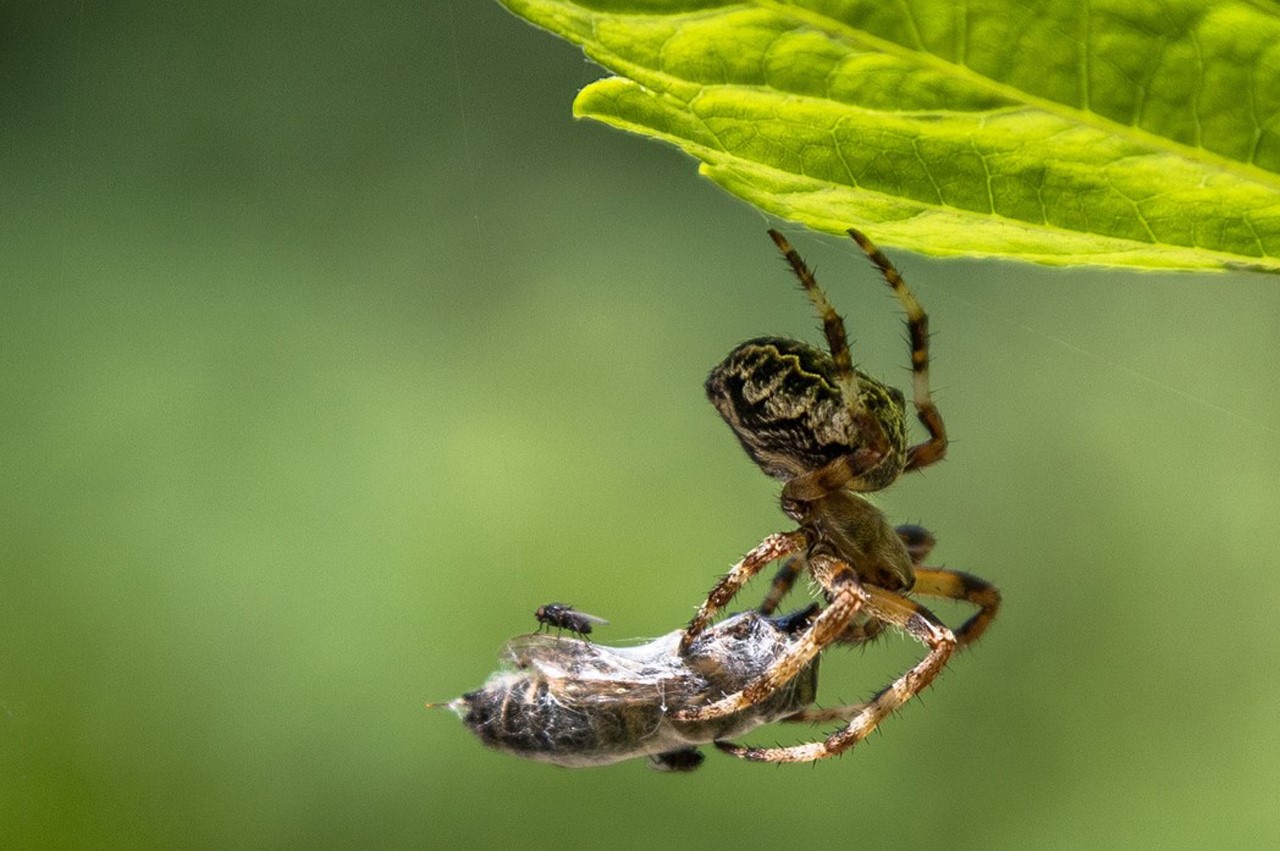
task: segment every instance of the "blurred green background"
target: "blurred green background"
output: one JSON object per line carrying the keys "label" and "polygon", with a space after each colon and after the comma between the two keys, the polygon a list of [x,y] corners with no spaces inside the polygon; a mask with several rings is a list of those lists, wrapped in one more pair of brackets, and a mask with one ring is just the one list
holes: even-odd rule
{"label": "blurred green background", "polygon": [[[754,766],[713,753],[693,776],[659,776],[639,762],[574,773],[485,751],[451,715],[422,708],[482,683],[506,637],[530,629],[535,605],[559,598],[610,618],[604,641],[659,634],[683,624],[716,575],[766,533],[785,527],[775,494],[701,395],[702,376],[738,340],[769,332],[818,338],[814,320],[764,233],[765,218],[701,180],[678,152],[570,118],[572,94],[600,73],[570,47],[481,0],[425,3],[13,3],[0,10],[0,753],[0,844],[5,847],[364,848],[566,845],[766,848],[780,843],[968,847],[1274,847],[1280,840],[1280,629],[1280,396],[1276,391],[1280,282],[1264,276],[1141,275],[929,258],[891,251],[933,317],[937,398],[955,440],[949,462],[883,494],[892,517],[926,524],[941,540],[933,560],[998,582],[1007,606],[990,634],[866,746],[815,768]],[[852,245],[786,228],[848,318],[865,369],[905,383],[907,356],[896,304]],[[833,651],[824,662],[824,702],[863,697],[920,652],[893,637],[865,652]],[[781,727],[753,739],[795,741],[820,732]]]}

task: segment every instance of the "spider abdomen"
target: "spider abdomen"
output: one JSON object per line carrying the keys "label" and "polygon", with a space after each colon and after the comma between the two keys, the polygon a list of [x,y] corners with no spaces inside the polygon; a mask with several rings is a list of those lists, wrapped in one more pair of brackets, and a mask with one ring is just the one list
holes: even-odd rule
{"label": "spider abdomen", "polygon": [[[711,371],[705,383],[707,396],[734,432],[747,453],[767,475],[786,481],[817,469],[866,445],[866,441],[857,428],[836,378],[836,367],[829,355],[800,341],[766,336],[742,343]],[[876,469],[875,487],[887,486],[900,474],[906,448],[903,393],[857,372],[861,401],[883,428],[890,446],[890,457]]]}

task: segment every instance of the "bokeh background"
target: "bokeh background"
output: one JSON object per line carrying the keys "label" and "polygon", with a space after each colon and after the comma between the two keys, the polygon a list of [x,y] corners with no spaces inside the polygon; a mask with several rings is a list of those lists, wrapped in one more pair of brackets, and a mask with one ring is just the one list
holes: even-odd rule
{"label": "bokeh background", "polygon": [[[762,536],[784,526],[775,494],[701,396],[704,372],[740,339],[769,332],[818,338],[814,320],[763,232],[770,222],[702,180],[679,152],[569,117],[573,92],[600,74],[576,50],[486,2],[81,3],[6,3],[0,17],[0,846],[66,848],[730,847],[771,849],[781,843],[953,848],[1274,847],[1280,840],[1280,569],[1279,282],[1263,275],[1153,275],[928,258],[891,250],[933,317],[937,398],[956,442],[946,465],[900,482],[881,501],[894,518],[927,524],[941,540],[933,561],[979,573],[1002,586],[1007,607],[988,637],[864,747],[817,767],[758,767],[712,753],[699,773],[664,777],[638,762],[576,773],[485,751],[450,714],[422,707],[480,684],[505,638],[530,629],[535,605],[560,598],[613,621],[598,637],[618,642],[679,627],[718,574]],[[849,319],[862,365],[905,383],[907,355],[895,301],[849,243],[787,230]],[[920,652],[893,637],[865,652],[833,651],[824,662],[824,702],[863,697]],[[796,741],[820,732],[788,728],[758,732],[754,741]]]}

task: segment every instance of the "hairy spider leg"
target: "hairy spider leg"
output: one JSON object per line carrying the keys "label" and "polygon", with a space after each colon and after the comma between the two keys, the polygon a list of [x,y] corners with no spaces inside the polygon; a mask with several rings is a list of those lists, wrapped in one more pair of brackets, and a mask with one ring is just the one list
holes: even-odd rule
{"label": "hairy spider leg", "polygon": [[870,486],[860,486],[859,478],[880,464],[891,452],[889,440],[882,425],[870,412],[863,400],[857,374],[853,364],[844,322],[829,301],[811,271],[789,242],[780,232],[770,229],[769,234],[785,258],[820,317],[836,373],[837,383],[859,432],[868,439],[868,445],[850,456],[838,458],[819,469],[792,479],[784,488],[784,499],[809,501],[845,485],[858,490],[870,490]]}
{"label": "hairy spider leg", "polygon": [[771,615],[776,611],[782,600],[792,589],[799,576],[806,568],[806,561],[801,555],[793,555],[783,560],[771,583],[770,588],[758,611],[764,615]]}
{"label": "hairy spider leg", "polygon": [[[865,412],[865,407],[861,405],[857,376],[854,369],[845,326],[842,318],[833,307],[811,271],[786,238],[778,231],[770,229],[769,234],[791,267],[794,274],[819,315],[835,368],[840,390],[851,403]],[[860,423],[878,429],[879,424],[869,417]],[[880,437],[884,441],[881,450],[887,451],[888,444],[881,429]]]}
{"label": "hairy spider leg", "polygon": [[[800,575],[807,568],[807,561],[803,555],[795,555],[784,559],[771,584],[770,590],[758,610],[761,614],[770,615],[777,608],[781,601],[791,590]],[[838,643],[854,645],[867,643],[879,636],[885,628],[884,622],[872,620],[859,620],[850,623],[838,640]],[[848,720],[846,716],[838,716],[844,720]]]}
{"label": "hairy spider leg", "polygon": [[963,600],[981,608],[954,632],[958,648],[963,648],[976,641],[986,630],[996,616],[1001,603],[1001,595],[997,587],[980,577],[964,572],[925,566],[921,563],[935,546],[935,537],[926,529],[913,523],[896,526],[895,531],[903,541],[912,560],[915,578],[911,593],[940,598]]}
{"label": "hairy spider leg", "polygon": [[944,422],[932,400],[929,383],[929,343],[928,316],[894,265],[867,236],[851,227],[847,232],[880,271],[905,311],[910,342],[913,379],[913,401],[919,420],[930,435],[928,441],[909,447],[904,471],[922,469],[943,459],[948,443]]}
{"label": "hairy spider leg", "polygon": [[708,596],[686,628],[680,643],[680,652],[684,653],[695,639],[710,623],[717,613],[733,599],[741,588],[768,564],[784,556],[803,550],[807,546],[805,532],[797,530],[789,533],[776,533],[767,537],[748,553],[723,576],[711,590]]}
{"label": "hairy spider leg", "polygon": [[705,721],[737,713],[764,700],[791,681],[827,646],[838,640],[854,616],[867,604],[874,589],[861,583],[855,571],[843,561],[826,555],[815,555],[809,559],[811,572],[829,595],[829,605],[788,649],[777,657],[764,672],[742,690],[707,705],[682,710],[673,716],[680,721]]}
{"label": "hairy spider leg", "polygon": [[932,682],[945,665],[956,646],[956,637],[928,609],[895,593],[871,586],[863,586],[868,598],[867,609],[872,615],[906,631],[929,648],[927,656],[866,704],[850,721],[847,727],[827,737],[824,741],[788,747],[762,748],[746,747],[727,742],[715,742],[716,748],[743,759],[765,762],[809,762],[837,755],[852,747],[867,737],[885,717],[895,711]]}
{"label": "hairy spider leg", "polygon": [[961,600],[979,606],[979,611],[973,615],[954,632],[958,648],[966,647],[979,639],[995,618],[1001,603],[1001,593],[995,585],[981,578],[965,572],[932,567],[916,566],[915,571],[915,583],[910,593],[934,597]]}
{"label": "hairy spider leg", "polygon": [[863,711],[870,705],[867,701],[860,703],[821,708],[817,707],[799,711],[785,718],[779,719],[779,723],[824,723],[832,721],[849,721],[855,716]]}
{"label": "hairy spider leg", "polygon": [[914,524],[901,524],[893,528],[895,532],[903,542],[914,566],[920,565],[933,549],[936,543],[934,536],[924,527]]}

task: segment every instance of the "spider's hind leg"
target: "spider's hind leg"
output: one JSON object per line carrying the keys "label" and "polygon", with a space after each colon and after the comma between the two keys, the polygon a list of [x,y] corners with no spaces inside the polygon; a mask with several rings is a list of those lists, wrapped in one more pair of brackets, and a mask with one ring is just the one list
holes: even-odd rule
{"label": "spider's hind leg", "polygon": [[804,261],[781,233],[771,229],[768,233],[788,263],[819,316],[842,391],[846,392],[851,403],[858,399],[856,374],[854,370],[845,326],[842,318],[836,311]]}
{"label": "spider's hind leg", "polygon": [[928,316],[894,265],[868,237],[853,228],[847,232],[880,271],[906,313],[911,349],[911,360],[913,376],[913,400],[918,419],[929,433],[929,440],[909,448],[905,467],[906,471],[922,469],[944,458],[948,442],[944,423],[932,399],[929,383],[929,343]]}
{"label": "spider's hind leg", "polygon": [[[770,229],[769,234],[789,264],[819,316],[835,370],[839,388],[848,405],[851,416],[859,431],[868,441],[867,451],[868,457],[867,470],[889,454],[890,442],[882,424],[871,414],[861,396],[858,376],[854,368],[844,321],[831,304],[811,271],[789,242],[780,232]],[[857,475],[857,471],[852,471],[851,475]]]}

